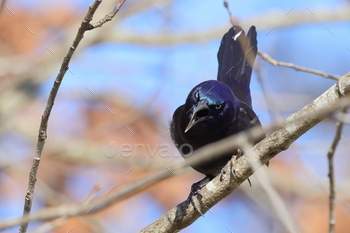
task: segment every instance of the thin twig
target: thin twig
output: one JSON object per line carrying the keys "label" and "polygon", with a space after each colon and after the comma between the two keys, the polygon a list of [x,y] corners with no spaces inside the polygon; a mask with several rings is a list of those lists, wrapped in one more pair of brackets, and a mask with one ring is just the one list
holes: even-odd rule
{"label": "thin twig", "polygon": [[329,174],[328,172],[328,174],[330,186],[329,201],[329,233],[334,233],[336,220],[335,219],[335,200],[336,194],[335,190],[334,169],[334,162],[333,160],[335,151],[339,142],[341,139],[342,135],[342,131],[344,123],[344,119],[347,112],[347,108],[345,106],[342,111],[340,120],[336,123],[337,125],[336,133],[331,146],[327,153]]}
{"label": "thin twig", "polygon": [[[251,163],[258,161],[264,164],[279,152],[286,149],[299,137],[308,130],[326,118],[325,113],[321,114],[325,109],[331,107],[333,104],[338,105],[344,97],[350,95],[350,72],[344,76],[334,85],[316,99],[302,109],[288,117],[283,127],[273,131],[263,140],[253,147],[253,151],[248,151],[250,158],[243,156],[235,162],[237,167],[235,174],[236,178],[232,181],[228,181],[227,185],[223,184],[227,179],[222,180],[220,176],[216,177],[199,191],[201,198],[197,205],[210,208],[234,190],[246,179],[252,174]],[[188,226],[201,216],[192,206],[188,206],[185,201],[169,211],[154,222],[142,230],[141,233],[151,232],[155,232],[158,227],[162,225],[162,232],[176,232]],[[207,146],[195,151],[189,160],[197,156],[202,152],[200,158],[205,158],[204,153],[214,154],[211,147]],[[226,139],[214,144],[227,153],[232,142]],[[236,141],[240,145],[245,144],[244,140],[238,142],[238,137]],[[203,213],[207,212],[207,209],[202,209]]]}
{"label": "thin twig", "polygon": [[[329,9],[312,9],[314,16],[307,10],[294,10],[286,15],[285,10],[278,11],[274,10],[265,12],[261,14],[240,21],[239,25],[243,28],[248,28],[252,25],[254,25],[260,30],[269,31],[273,26],[273,30],[284,28],[303,26],[308,24],[323,23],[331,24],[329,23],[348,21],[350,20],[350,6],[341,6],[341,7]],[[227,30],[227,25],[223,24],[222,26],[216,26],[197,33],[190,30],[186,32],[160,33],[146,34],[141,32],[119,29],[111,32],[108,36],[108,40],[110,41],[122,43],[129,43],[146,46],[175,45],[182,44],[195,43],[217,39],[223,35]],[[323,17],[314,17],[317,15]]]}
{"label": "thin twig", "polygon": [[300,229],[298,229],[297,225],[293,219],[281,196],[272,185],[266,171],[264,169],[258,170],[263,165],[259,162],[254,161],[254,157],[258,156],[250,149],[253,146],[247,141],[239,147],[248,152],[245,155],[250,163],[251,169],[255,172],[259,171],[259,173],[255,175],[255,177],[261,186],[262,190],[265,191],[267,197],[271,205],[275,211],[276,219],[278,219],[283,227],[285,232],[294,233],[301,233]]}
{"label": "thin twig", "polygon": [[120,0],[111,12],[104,17],[104,18],[93,24],[90,24],[90,26],[89,30],[91,30],[100,27],[107,22],[112,20],[114,17],[119,11],[122,6],[126,0]]}
{"label": "thin twig", "polygon": [[336,76],[330,75],[321,71],[315,70],[308,68],[303,67],[292,64],[294,63],[289,63],[275,60],[269,55],[265,53],[258,52],[258,55],[263,59],[271,64],[275,66],[280,66],[292,68],[298,71],[301,71],[305,72],[310,73],[321,76],[325,78],[336,80],[338,81],[340,77],[338,76]]}
{"label": "thin twig", "polygon": [[[249,52],[255,47],[250,44],[250,40],[248,37],[240,36],[238,38],[238,43],[239,41],[242,50],[245,55],[245,58],[249,65],[252,67],[254,66],[254,62],[255,60],[256,54],[252,52]],[[224,7],[226,8],[230,18],[230,22],[235,29],[234,25],[235,26],[238,26],[238,22],[232,16],[231,10],[230,10],[228,2],[225,0],[224,1]]]}
{"label": "thin twig", "polygon": [[[91,28],[90,24],[91,20],[102,0],[95,0],[89,7],[89,9],[83,20],[75,38],[67,53],[63,59],[60,70],[56,78],[50,93],[41,121],[39,129],[38,140],[35,154],[29,176],[29,180],[27,193],[25,197],[23,216],[28,215],[31,211],[37,174],[44,146],[47,136],[47,128],[50,115],[56,97],[60,86],[65,74],[68,69],[70,61],[76,49],[83,37],[85,32]],[[28,227],[28,223],[23,223],[19,231],[21,233],[25,233]]]}
{"label": "thin twig", "polygon": [[227,9],[230,19],[230,23],[233,25],[237,24],[237,20],[234,19],[231,12],[229,7],[229,3],[225,0],[224,0],[223,5],[224,3],[224,7]]}
{"label": "thin twig", "polygon": [[[278,125],[279,128],[274,130],[263,140],[252,148],[258,157],[253,159],[259,159],[264,164],[280,152],[287,149],[295,140],[324,119],[341,106],[349,106],[350,82],[350,73],[348,73],[324,93],[316,99],[299,111],[289,116],[286,121]],[[68,217],[86,214],[90,210],[89,214],[95,212],[110,205],[115,202],[138,192],[152,185],[173,175],[169,170],[165,169],[166,170],[143,178],[119,188],[115,192],[100,199],[94,200],[84,206],[79,203],[52,208],[42,210],[34,214],[20,218],[5,220],[0,223],[0,230],[15,226],[24,223],[41,220],[47,220],[62,217]],[[252,174],[250,162],[243,156],[235,162],[236,171],[235,175],[237,179],[231,180],[224,179],[222,182],[219,176],[201,190],[200,194],[204,197],[198,205],[210,208],[232,192],[245,180]],[[189,165],[210,160],[215,156],[217,158],[240,145],[245,143],[249,139],[254,139],[254,135],[260,136],[260,129],[253,129],[249,131],[237,134],[196,150],[188,160]],[[155,232],[159,231],[159,226],[165,227],[163,232],[173,232],[189,225],[197,219],[200,215],[192,206],[188,206],[187,202],[183,202],[143,230],[142,232]],[[183,172],[187,166],[183,160],[181,160],[168,166],[176,174]],[[204,214],[208,209],[203,210]]]}
{"label": "thin twig", "polygon": [[4,8],[6,4],[7,0],[2,0],[0,4],[0,17],[2,15]]}
{"label": "thin twig", "polygon": [[[34,230],[29,232],[30,233],[41,233],[50,232],[64,224],[68,219],[67,217],[64,217],[56,219],[54,221],[46,223]],[[102,188],[100,184],[96,184],[90,192],[84,199],[81,203],[84,205],[88,203],[92,200],[92,198],[97,192],[101,190],[101,188]]]}
{"label": "thin twig", "polygon": [[254,68],[254,69],[256,72],[257,79],[261,88],[267,106],[267,110],[271,118],[272,122],[277,122],[278,118],[277,113],[281,113],[281,109],[277,109],[277,107],[274,101],[272,100],[271,95],[272,94],[268,95],[268,91],[266,89],[265,82],[264,84],[262,70],[262,66],[260,61],[258,61]]}

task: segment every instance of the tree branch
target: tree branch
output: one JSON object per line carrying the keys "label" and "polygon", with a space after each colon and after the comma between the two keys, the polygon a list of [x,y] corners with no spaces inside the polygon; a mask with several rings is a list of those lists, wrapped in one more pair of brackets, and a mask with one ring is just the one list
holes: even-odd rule
{"label": "tree branch", "polygon": [[[289,116],[284,124],[279,128],[273,131],[262,141],[254,146],[252,160],[256,161],[260,160],[263,165],[280,152],[287,149],[294,141],[307,131],[323,120],[336,110],[349,104],[349,98],[343,98],[350,93],[350,73],[348,73],[324,93],[301,110]],[[86,204],[80,203],[45,209],[38,212],[32,215],[20,218],[3,221],[0,225],[0,230],[29,222],[41,220],[48,220],[63,217],[70,217],[85,214],[86,212],[93,213],[112,204],[117,201],[127,197],[173,175],[169,170],[165,169],[166,171],[159,172],[151,176],[147,176],[132,183],[119,188],[116,192],[99,199]],[[232,178],[231,172],[227,173],[222,182],[218,176],[199,191],[200,201],[197,205],[207,208],[201,211],[206,213],[206,211],[232,192],[245,180],[252,174],[251,165],[248,160],[248,156],[243,156],[235,162],[235,174],[237,179]],[[176,232],[186,227],[195,221],[200,215],[192,206],[188,206],[186,202],[183,202],[140,232]],[[247,139],[254,135],[257,136],[256,128],[248,132],[243,132],[199,149],[189,159],[189,164],[199,163],[221,155],[247,142]],[[181,160],[167,167],[177,174],[186,171],[186,162]]]}
{"label": "tree branch", "polygon": [[[83,20],[75,38],[67,53],[64,58],[59,72],[55,80],[52,88],[40,123],[36,153],[34,157],[32,165],[29,176],[29,180],[27,192],[25,199],[24,207],[23,216],[27,216],[31,211],[32,204],[34,195],[34,191],[37,178],[36,178],[44,146],[47,136],[47,131],[48,123],[51,111],[60,86],[65,74],[68,69],[69,64],[72,57],[76,49],[83,37],[85,32],[91,29],[91,25],[90,24],[91,20],[102,0],[95,0],[95,2],[89,6],[89,9]],[[23,223],[19,231],[21,233],[25,233],[28,227],[28,223]]]}
{"label": "tree branch", "polygon": [[[325,23],[346,22],[350,20],[350,6],[342,6],[337,8],[323,9],[318,8],[311,9],[314,14],[311,14],[310,11],[305,8],[304,10],[298,10],[294,9],[288,13],[288,10],[285,11],[279,10],[268,11],[250,18],[243,20],[237,20],[239,25],[243,28],[248,28],[252,25],[254,25],[261,31],[269,31],[281,28],[295,27],[301,25],[321,23]],[[116,31],[111,32],[106,41],[110,41],[122,43],[129,43],[158,46],[163,45],[185,44],[213,40],[223,35],[227,30],[227,25],[222,25],[220,26],[216,26],[207,30],[203,30],[199,32],[195,32],[191,31],[179,33],[167,33],[147,34],[123,29],[119,29]]]}
{"label": "tree branch", "polygon": [[280,66],[292,68],[298,71],[302,71],[304,72],[313,74],[321,76],[325,78],[336,80],[339,80],[339,76],[336,76],[330,75],[321,71],[315,70],[308,68],[303,67],[292,64],[294,63],[289,63],[275,60],[269,55],[265,53],[258,52],[258,54],[262,59],[275,66]]}
{"label": "tree branch", "polygon": [[[328,108],[333,108],[332,105],[337,105],[341,98],[350,93],[350,72],[340,79],[341,80],[316,99],[299,111],[289,116],[284,126],[271,132],[263,141],[254,146],[251,160],[256,161],[261,160],[261,164],[265,164],[270,159],[280,152],[287,149],[293,142],[303,134],[327,117],[324,111]],[[237,162],[235,171],[236,179],[232,178],[232,173],[226,173],[231,176],[225,178],[221,181],[222,177],[218,176],[200,190],[197,196],[201,197],[197,201],[196,205],[202,207],[201,210],[204,213],[221,200],[231,193],[246,179],[252,174],[247,156],[242,156]],[[142,233],[151,232],[177,232],[193,223],[197,218],[201,216],[196,209],[185,201],[172,209],[167,213],[145,228],[141,231]],[[209,153],[213,153],[208,149],[212,147],[206,147],[197,151],[199,156]],[[226,139],[219,142],[222,150],[231,146]],[[215,145],[219,146],[219,143],[215,143]]]}
{"label": "tree branch", "polygon": [[122,6],[126,0],[120,0],[117,4],[117,6],[108,14],[102,19],[95,23],[90,25],[91,27],[88,29],[90,30],[94,29],[98,27],[100,27],[107,22],[112,20],[114,17],[119,11]]}
{"label": "tree branch", "polygon": [[329,216],[329,233],[334,233],[335,231],[335,197],[336,195],[335,190],[334,169],[334,165],[333,160],[335,151],[340,140],[342,136],[342,131],[344,122],[344,118],[347,111],[347,110],[346,106],[342,111],[341,120],[336,123],[337,125],[336,133],[334,139],[330,148],[327,154],[329,174],[328,174],[330,186],[329,201],[329,207],[330,211]]}

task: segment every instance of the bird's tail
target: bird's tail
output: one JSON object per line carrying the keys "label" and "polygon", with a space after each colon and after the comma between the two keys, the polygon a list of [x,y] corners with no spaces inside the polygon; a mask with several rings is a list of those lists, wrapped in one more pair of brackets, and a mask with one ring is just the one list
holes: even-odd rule
{"label": "bird's tail", "polygon": [[255,26],[251,26],[246,36],[245,33],[240,27],[235,25],[223,36],[217,56],[219,65],[217,80],[223,82],[229,86],[237,98],[244,102],[252,108],[250,89],[250,82],[252,69],[257,52],[257,35]]}

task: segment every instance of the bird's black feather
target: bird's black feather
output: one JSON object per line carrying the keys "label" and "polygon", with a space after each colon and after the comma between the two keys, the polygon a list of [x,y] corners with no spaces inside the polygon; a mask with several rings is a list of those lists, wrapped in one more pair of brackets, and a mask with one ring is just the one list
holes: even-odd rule
{"label": "bird's black feather", "polygon": [[250,28],[246,37],[244,31],[238,26],[234,26],[223,36],[217,57],[219,65],[217,80],[223,82],[229,86],[237,98],[246,103],[251,109],[252,107],[250,89],[250,84],[252,69],[257,52],[257,34],[254,25]]}
{"label": "bird's black feather", "polygon": [[[261,127],[260,121],[254,112],[252,108],[250,89],[250,82],[253,64],[257,53],[257,34],[254,26],[251,27],[246,36],[243,30],[238,26],[234,26],[223,36],[218,53],[218,60],[219,66],[217,80],[210,80],[199,84],[191,90],[186,100],[185,104],[178,107],[174,113],[171,124],[171,136],[174,143],[185,159],[190,152],[208,144],[249,129],[256,126]],[[215,158],[208,162],[193,166],[194,169],[212,178],[219,174],[224,166],[237,152],[238,148],[223,156]],[[254,144],[260,141],[263,137],[251,142]]]}

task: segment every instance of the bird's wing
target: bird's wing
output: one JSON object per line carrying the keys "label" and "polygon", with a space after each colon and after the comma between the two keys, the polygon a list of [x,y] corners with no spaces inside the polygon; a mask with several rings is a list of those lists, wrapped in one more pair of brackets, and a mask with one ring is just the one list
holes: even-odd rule
{"label": "bird's wing", "polygon": [[235,134],[243,131],[247,131],[252,128],[255,127],[259,128],[261,131],[261,136],[256,138],[257,139],[249,142],[254,145],[259,142],[263,139],[265,138],[265,134],[263,133],[263,129],[258,117],[255,113],[249,106],[242,102],[241,102],[240,106],[240,110],[236,120],[236,124],[233,124],[231,128],[229,129],[229,133],[227,134]]}
{"label": "bird's wing", "polygon": [[[171,120],[170,127],[171,137],[174,144],[178,149],[182,147],[184,144],[188,143],[192,145],[192,142],[190,142],[184,137],[186,137],[184,131],[186,126],[188,122],[186,122],[186,114],[184,113],[185,109],[184,111],[185,106],[181,104],[176,110],[173,115],[172,122]],[[183,147],[180,152],[182,154],[186,154],[190,152],[188,147]]]}
{"label": "bird's wing", "polygon": [[250,89],[250,82],[252,69],[257,52],[257,34],[254,26],[251,27],[246,36],[244,31],[238,26],[235,25],[223,36],[219,50],[217,55],[219,64],[217,80],[223,82],[229,86],[237,98],[246,103],[250,107],[252,107]]}

